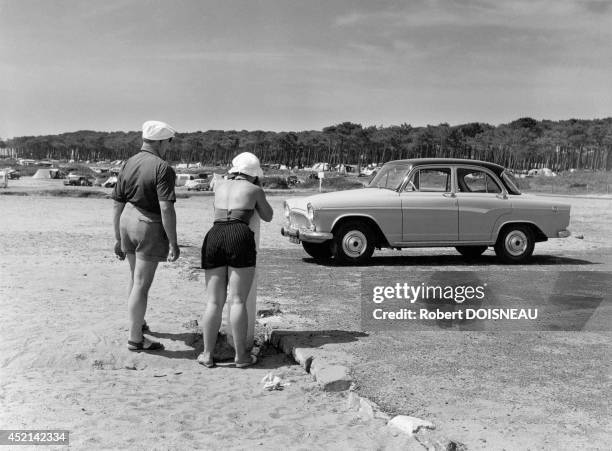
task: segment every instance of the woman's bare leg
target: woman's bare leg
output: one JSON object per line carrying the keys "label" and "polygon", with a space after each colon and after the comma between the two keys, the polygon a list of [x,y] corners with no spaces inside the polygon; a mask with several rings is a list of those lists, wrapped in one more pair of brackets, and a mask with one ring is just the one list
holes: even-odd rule
{"label": "woman's bare leg", "polygon": [[222,319],[222,313],[223,307],[226,301],[228,275],[227,277],[228,266],[205,270],[206,292],[207,303],[203,317],[203,325],[204,351],[201,359],[207,362],[212,362],[214,350]]}
{"label": "woman's bare leg", "polygon": [[253,280],[255,271],[255,267],[240,268],[228,267],[228,296],[230,303],[230,319],[236,354],[235,362],[242,363],[250,362],[250,357],[246,345],[248,322],[248,318],[246,306],[246,302]]}

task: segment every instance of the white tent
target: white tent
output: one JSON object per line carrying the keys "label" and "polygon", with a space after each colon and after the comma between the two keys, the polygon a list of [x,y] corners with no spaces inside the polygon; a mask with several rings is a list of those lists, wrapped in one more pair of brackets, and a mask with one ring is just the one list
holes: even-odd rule
{"label": "white tent", "polygon": [[194,174],[184,174],[178,173],[180,174],[176,174],[175,184],[177,187],[182,186],[184,186],[187,181],[189,180],[193,180],[196,178]]}
{"label": "white tent", "polygon": [[57,178],[57,177],[59,170],[57,169],[51,169],[45,168],[43,169],[38,169],[36,173],[31,177],[34,179],[50,179]]}
{"label": "white tent", "polygon": [[551,169],[547,168],[541,168],[537,169],[533,169],[529,170],[527,175],[530,176],[539,176],[552,177],[556,176],[556,172],[555,174]]}

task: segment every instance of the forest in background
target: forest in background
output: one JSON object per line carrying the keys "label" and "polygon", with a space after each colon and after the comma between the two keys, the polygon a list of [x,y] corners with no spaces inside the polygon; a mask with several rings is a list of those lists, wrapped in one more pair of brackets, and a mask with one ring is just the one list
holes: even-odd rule
{"label": "forest in background", "polygon": [[[290,167],[306,167],[318,162],[364,165],[405,158],[434,157],[468,158],[491,161],[516,170],[547,167],[557,172],[570,169],[612,170],[612,118],[585,120],[572,119],[560,121],[538,120],[526,117],[496,127],[485,123],[474,123],[452,126],[445,123],[434,126],[414,127],[408,124],[385,127],[364,127],[359,124],[347,122],[327,127],[320,131],[282,132],[262,131],[227,131],[213,130],[177,134],[167,157],[169,161],[185,163],[200,162],[205,165],[226,165],[238,153],[248,151],[257,155],[264,164],[284,164]],[[20,158],[92,161],[126,159],[138,151],[141,145],[141,132],[102,132],[85,130],[54,135],[16,137],[0,142],[0,148],[12,149],[12,156]]]}

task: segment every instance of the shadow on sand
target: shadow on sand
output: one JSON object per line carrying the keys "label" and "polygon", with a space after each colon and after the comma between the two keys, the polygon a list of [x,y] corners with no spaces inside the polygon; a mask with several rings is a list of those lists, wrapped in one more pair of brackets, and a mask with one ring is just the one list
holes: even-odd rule
{"label": "shadow on sand", "polygon": [[320,347],[329,344],[333,344],[355,342],[361,338],[368,337],[368,334],[360,331],[332,330],[307,331],[285,330],[274,330],[271,339],[272,345],[277,346],[282,340],[286,342],[288,338],[292,345],[296,347],[302,346],[311,348]]}
{"label": "shadow on sand", "polygon": [[[170,333],[151,331],[147,335],[160,339],[167,339],[181,342],[193,349],[174,351],[170,350],[156,351],[155,354],[171,359],[179,359],[192,360],[196,362],[198,355],[204,350],[202,333],[198,332]],[[273,369],[285,366],[292,360],[287,357],[279,354],[277,350],[270,346],[263,346],[259,356],[259,361],[252,367],[263,369]],[[233,367],[234,352],[227,342],[227,336],[223,334],[219,334],[215,350],[215,361],[222,367]]]}
{"label": "shadow on sand", "polygon": [[[602,263],[594,262],[583,259],[553,255],[534,255],[527,261],[518,265],[509,265],[501,263],[494,255],[484,255],[477,258],[467,259],[460,255],[398,255],[396,256],[374,256],[364,265],[359,265],[365,267],[388,266],[416,266],[420,267],[437,266],[472,267],[480,266],[515,267],[535,266],[578,265],[598,265]],[[333,260],[323,261],[312,258],[302,258],[302,262],[323,266],[347,266],[336,264]]]}

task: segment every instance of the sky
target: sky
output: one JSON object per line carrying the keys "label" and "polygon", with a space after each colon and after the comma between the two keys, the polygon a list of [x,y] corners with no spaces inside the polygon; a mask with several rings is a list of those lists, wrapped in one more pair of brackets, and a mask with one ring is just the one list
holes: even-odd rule
{"label": "sky", "polygon": [[214,130],[317,130],[349,120],[367,126],[461,124],[471,122],[484,122],[495,125],[528,116],[539,120],[590,119],[612,116],[612,0],[416,0],[412,1],[340,0],[216,0],[97,0],[0,0],[0,138],[58,133],[81,130],[139,130],[142,122],[150,119],[167,121],[180,132]]}

